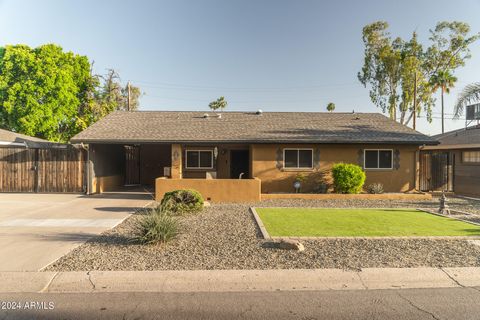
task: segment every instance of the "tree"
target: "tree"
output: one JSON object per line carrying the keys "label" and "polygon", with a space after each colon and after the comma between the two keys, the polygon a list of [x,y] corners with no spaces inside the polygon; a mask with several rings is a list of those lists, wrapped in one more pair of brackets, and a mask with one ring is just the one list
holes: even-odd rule
{"label": "tree", "polygon": [[13,131],[43,138],[54,141],[66,141],[73,134],[79,131],[82,121],[79,109],[89,102],[85,92],[92,82],[90,71],[90,64],[87,57],[73,54],[72,52],[63,52],[61,47],[52,44],[48,44],[32,49],[25,45],[6,46],[2,51],[0,63],[0,126]]}
{"label": "tree", "polygon": [[450,93],[450,88],[452,88],[457,80],[457,78],[450,74],[448,71],[440,70],[437,74],[433,75],[430,80],[430,84],[433,92],[436,92],[440,87],[441,91],[441,113],[442,129],[442,133],[444,133],[444,93]]}
{"label": "tree", "polygon": [[138,109],[139,105],[139,99],[141,95],[141,92],[139,88],[134,86],[130,86],[130,110],[128,107],[128,85],[123,87],[119,74],[113,69],[108,69],[106,75],[100,75],[99,77],[103,82],[98,91],[95,98],[95,102],[98,104],[97,109],[100,114],[96,115],[100,118],[115,110],[134,111]]}
{"label": "tree", "polygon": [[122,94],[125,98],[125,102],[122,108],[122,106],[117,110],[135,111],[139,109],[140,103],[139,104],[139,99],[142,95],[140,88],[132,85],[130,85],[130,104],[128,107],[128,84],[122,88]]}
{"label": "tree", "polygon": [[469,104],[472,103],[476,102],[480,102],[480,82],[476,83],[475,83],[467,85],[462,91],[459,96],[454,107],[454,112],[455,118],[457,118],[461,115],[463,114],[464,107]]}
{"label": "tree", "polygon": [[[126,89],[122,87],[118,74],[112,70],[105,76],[93,75],[92,66],[87,57],[64,51],[61,47],[53,44],[48,44],[35,48],[31,48],[25,45],[16,45],[0,48],[0,127],[16,132],[47,139],[53,141],[66,142],[74,135],[100,119],[113,110],[124,110],[126,106]],[[138,108],[139,88],[131,87],[131,103],[132,109]]]}
{"label": "tree", "polygon": [[222,110],[227,107],[228,103],[227,102],[223,96],[222,96],[216,100],[209,103],[209,108],[213,111],[217,111],[215,110],[220,109],[220,111],[224,111]]}
{"label": "tree", "polygon": [[335,104],[331,102],[329,103],[328,104],[326,109],[328,110],[326,111],[333,112],[335,109]]}
{"label": "tree", "polygon": [[433,92],[430,79],[443,71],[451,72],[463,65],[470,56],[469,45],[479,38],[479,34],[469,36],[470,30],[468,24],[461,22],[439,22],[434,30],[430,30],[430,39],[431,44],[426,50],[418,41],[415,31],[407,42],[399,37],[392,39],[387,31],[388,23],[380,21],[368,25],[363,28],[363,34],[362,38],[365,46],[363,69],[358,73],[358,78],[365,87],[370,86],[370,97],[373,103],[383,111],[389,113],[390,117],[404,124],[408,124],[413,117],[414,111],[419,115],[422,110],[426,113],[428,121],[432,121],[432,109],[434,105]]}

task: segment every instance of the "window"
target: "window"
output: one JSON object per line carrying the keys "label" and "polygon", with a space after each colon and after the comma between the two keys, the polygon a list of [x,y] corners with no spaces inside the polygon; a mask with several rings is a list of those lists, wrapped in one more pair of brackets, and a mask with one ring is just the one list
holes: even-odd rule
{"label": "window", "polygon": [[472,163],[480,163],[480,151],[464,151],[462,154],[463,162]]}
{"label": "window", "polygon": [[186,168],[201,169],[212,169],[213,167],[213,152],[210,150],[187,150],[186,153]]}
{"label": "window", "polygon": [[364,150],[364,169],[393,169],[393,150]]}
{"label": "window", "polygon": [[284,149],[284,168],[297,169],[313,169],[313,149]]}

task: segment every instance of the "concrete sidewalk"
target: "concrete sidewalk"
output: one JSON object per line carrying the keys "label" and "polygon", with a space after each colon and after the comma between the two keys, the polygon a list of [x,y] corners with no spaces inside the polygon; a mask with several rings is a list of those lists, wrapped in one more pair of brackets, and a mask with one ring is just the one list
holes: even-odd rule
{"label": "concrete sidewalk", "polygon": [[351,290],[386,289],[441,288],[476,287],[480,286],[480,268],[476,267],[469,268],[372,268],[359,271],[347,271],[336,269],[315,269],[301,270],[297,269],[281,270],[211,270],[189,271],[102,271],[80,272],[0,272],[0,293],[58,293],[153,292],[167,293],[182,292],[211,292],[294,291]]}

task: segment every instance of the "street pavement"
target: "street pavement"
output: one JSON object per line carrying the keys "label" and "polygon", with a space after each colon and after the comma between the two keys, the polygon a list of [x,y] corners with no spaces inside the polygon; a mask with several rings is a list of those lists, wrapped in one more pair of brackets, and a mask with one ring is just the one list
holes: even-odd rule
{"label": "street pavement", "polygon": [[140,271],[30,272],[0,272],[0,320],[9,319],[304,319],[472,319],[480,319],[480,268],[372,268],[359,270],[322,269],[306,270],[205,270],[183,271]]}
{"label": "street pavement", "polygon": [[41,308],[40,301],[46,307],[41,310],[0,310],[0,319],[165,319],[277,319],[327,319],[331,320],[350,319],[360,320],[385,319],[417,320],[434,319],[464,320],[480,318],[480,288],[471,288],[390,289],[386,290],[299,291],[237,292],[148,293],[135,292],[125,293],[88,293],[0,294],[0,301],[36,302],[37,307]]}

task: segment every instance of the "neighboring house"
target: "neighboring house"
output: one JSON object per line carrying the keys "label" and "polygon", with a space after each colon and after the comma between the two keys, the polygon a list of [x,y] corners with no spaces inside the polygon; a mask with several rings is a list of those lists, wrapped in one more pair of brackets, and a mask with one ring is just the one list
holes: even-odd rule
{"label": "neighboring house", "polygon": [[26,147],[33,148],[39,148],[50,147],[57,144],[39,138],[33,137],[2,129],[0,129],[0,147],[13,147],[28,148]]}
{"label": "neighboring house", "polygon": [[383,184],[387,192],[406,192],[416,189],[418,173],[418,151],[420,146],[437,144],[436,140],[411,129],[377,113],[236,112],[226,112],[220,113],[144,111],[130,112],[119,111],[110,114],[74,137],[71,142],[88,144],[91,166],[91,191],[99,191],[112,189],[125,184],[153,185],[157,177],[167,177],[166,182],[157,181],[157,190],[160,184],[173,186],[172,181],[177,181],[176,186],[202,187],[201,181],[189,179],[206,179],[203,185],[209,185],[208,192],[213,188],[223,189],[222,197],[243,192],[239,183],[230,190],[225,179],[248,179],[258,181],[262,193],[292,193],[294,180],[298,173],[306,174],[307,178],[302,187],[302,192],[313,192],[322,181],[329,182],[329,171],[334,163],[342,162],[358,164],[365,169],[367,177],[366,185],[376,182]]}
{"label": "neighboring house", "polygon": [[441,143],[436,146],[428,146],[424,147],[421,155],[423,172],[422,172],[420,184],[425,191],[432,190],[440,191],[445,190],[454,192],[458,194],[480,196],[480,125],[468,127],[434,136],[433,137]]}
{"label": "neighboring house", "polygon": [[67,144],[56,143],[6,130],[0,129],[0,192],[86,192],[85,163],[85,151]]}

